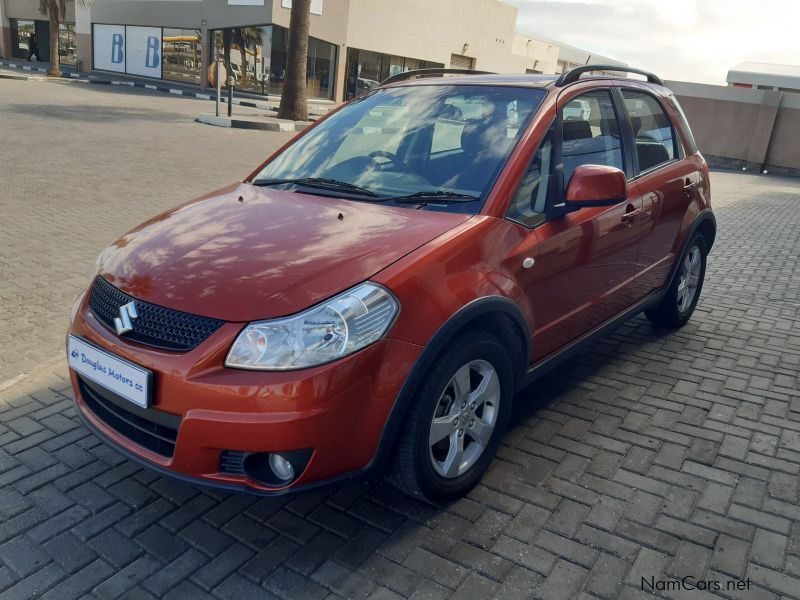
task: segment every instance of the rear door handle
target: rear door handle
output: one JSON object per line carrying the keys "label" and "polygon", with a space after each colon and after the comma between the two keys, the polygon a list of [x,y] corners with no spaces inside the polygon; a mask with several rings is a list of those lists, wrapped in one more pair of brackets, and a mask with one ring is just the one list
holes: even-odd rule
{"label": "rear door handle", "polygon": [[698,183],[694,182],[689,182],[687,179],[687,183],[686,183],[683,188],[684,194],[688,197],[690,197],[694,191],[698,186]]}

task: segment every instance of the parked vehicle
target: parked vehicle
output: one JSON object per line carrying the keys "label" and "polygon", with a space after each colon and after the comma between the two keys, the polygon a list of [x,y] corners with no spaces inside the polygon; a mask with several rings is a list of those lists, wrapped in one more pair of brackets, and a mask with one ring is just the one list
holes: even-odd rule
{"label": "parked vehicle", "polygon": [[[580,76],[596,67],[581,67],[559,77],[488,75],[414,78],[413,72],[394,77],[316,122],[268,159],[249,177],[163,214],[132,230],[100,254],[95,280],[74,304],[67,342],[71,377],[79,413],[98,436],[130,457],[170,476],[227,489],[277,495],[383,471],[403,491],[438,501],[463,494],[481,478],[503,437],[513,404],[527,399],[514,393],[578,349],[642,310],[657,326],[681,327],[696,309],[715,232],[707,168],[674,95],[651,73],[647,82],[624,78]],[[578,110],[585,118],[565,119]]]}

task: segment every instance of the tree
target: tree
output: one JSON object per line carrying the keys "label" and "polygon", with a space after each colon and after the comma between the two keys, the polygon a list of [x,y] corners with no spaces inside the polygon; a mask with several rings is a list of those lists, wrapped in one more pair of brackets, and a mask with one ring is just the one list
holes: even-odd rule
{"label": "tree", "polygon": [[48,73],[49,76],[60,77],[59,34],[59,24],[65,18],[66,10],[66,0],[39,0],[39,10],[41,14],[49,17],[50,57],[50,69]]}
{"label": "tree", "polygon": [[308,41],[310,14],[310,0],[293,0],[291,10],[289,34],[289,43],[286,74],[278,113],[278,117],[298,121],[308,120],[307,91],[306,75],[307,71]]}

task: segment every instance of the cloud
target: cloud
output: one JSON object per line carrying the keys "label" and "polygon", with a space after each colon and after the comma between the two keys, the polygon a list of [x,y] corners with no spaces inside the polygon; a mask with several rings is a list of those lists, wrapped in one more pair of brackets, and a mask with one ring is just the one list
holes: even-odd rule
{"label": "cloud", "polygon": [[667,79],[723,84],[730,68],[745,60],[800,65],[800,45],[796,28],[800,18],[800,3],[796,0],[762,0],[758,2],[737,0],[504,0],[519,8],[518,28],[536,33],[652,71]]}

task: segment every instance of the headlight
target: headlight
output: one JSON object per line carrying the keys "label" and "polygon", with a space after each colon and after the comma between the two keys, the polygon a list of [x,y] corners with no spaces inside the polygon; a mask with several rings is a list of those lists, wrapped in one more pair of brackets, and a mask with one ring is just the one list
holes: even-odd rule
{"label": "headlight", "polygon": [[226,367],[267,370],[284,370],[305,368],[332,361],[361,349],[380,339],[387,331],[398,311],[399,305],[394,296],[382,286],[366,282],[359,285],[327,301],[291,317],[250,323],[237,337],[226,359]]}

